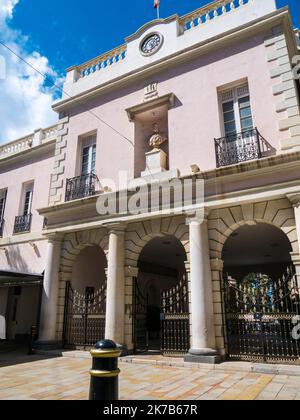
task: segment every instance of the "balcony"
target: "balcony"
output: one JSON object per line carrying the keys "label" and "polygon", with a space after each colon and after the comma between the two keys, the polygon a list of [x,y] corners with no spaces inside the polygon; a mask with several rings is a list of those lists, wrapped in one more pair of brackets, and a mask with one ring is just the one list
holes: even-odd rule
{"label": "balcony", "polygon": [[14,234],[18,234],[23,233],[30,232],[31,228],[32,216],[32,214],[28,214],[28,215],[17,216],[15,219],[14,230]]}
{"label": "balcony", "polygon": [[88,197],[95,195],[96,191],[96,185],[98,181],[98,177],[92,173],[93,174],[84,175],[76,177],[69,179],[67,179],[65,201],[67,202]]}
{"label": "balcony", "polygon": [[217,168],[223,167],[261,158],[275,154],[276,150],[262,137],[257,128],[218,139],[215,139],[215,144]]}
{"label": "balcony", "polygon": [[0,219],[0,237],[4,236],[3,235],[4,222],[6,222],[2,219]]}

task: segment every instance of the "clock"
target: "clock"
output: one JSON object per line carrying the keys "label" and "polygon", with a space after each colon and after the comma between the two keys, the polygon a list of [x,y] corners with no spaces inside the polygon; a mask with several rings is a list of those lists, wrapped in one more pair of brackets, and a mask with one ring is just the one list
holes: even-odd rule
{"label": "clock", "polygon": [[163,41],[163,37],[161,34],[155,33],[146,37],[142,42],[140,46],[140,50],[142,54],[142,55],[147,56],[151,55],[155,53],[159,50],[162,45]]}

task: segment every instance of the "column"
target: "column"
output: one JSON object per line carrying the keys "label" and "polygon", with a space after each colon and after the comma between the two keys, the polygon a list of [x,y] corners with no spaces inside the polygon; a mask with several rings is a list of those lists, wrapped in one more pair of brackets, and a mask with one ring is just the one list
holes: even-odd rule
{"label": "column", "polygon": [[297,279],[298,281],[298,286],[300,289],[300,193],[295,193],[297,194],[292,194],[288,195],[288,199],[290,200],[293,205],[294,209],[296,226],[297,231],[298,251],[298,253],[293,253],[291,254],[294,266],[295,266]]}
{"label": "column", "polygon": [[118,224],[109,227],[109,252],[108,259],[107,282],[107,298],[106,317],[105,338],[114,341],[118,346],[122,347],[124,343],[125,299],[125,280],[124,265],[125,235],[125,227]]}
{"label": "column", "polygon": [[57,322],[57,314],[58,296],[59,282],[60,260],[62,241],[62,236],[56,235],[55,234],[48,236],[47,252],[44,278],[41,311],[39,335],[39,340],[37,344],[37,348],[52,349],[61,347],[62,343],[58,342],[56,334]]}
{"label": "column", "polygon": [[125,269],[125,344],[127,349],[129,353],[133,353],[134,347],[133,339],[134,337],[134,333],[133,329],[134,327],[133,323],[134,311],[134,307],[133,284],[135,279],[138,278],[139,271],[137,267],[127,266]]}
{"label": "column", "polygon": [[204,221],[202,218],[194,218],[188,219],[190,236],[190,269],[191,313],[191,333],[192,339],[190,352],[185,358],[186,361],[200,363],[218,363],[220,359],[216,349],[216,342],[214,321],[212,281],[210,262],[207,218],[204,217]]}

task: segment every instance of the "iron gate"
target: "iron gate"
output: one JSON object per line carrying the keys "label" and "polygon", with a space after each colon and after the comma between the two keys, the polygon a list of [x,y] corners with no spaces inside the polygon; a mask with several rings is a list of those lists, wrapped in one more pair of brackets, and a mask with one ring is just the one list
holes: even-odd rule
{"label": "iron gate", "polygon": [[295,328],[299,321],[300,310],[299,289],[293,267],[287,269],[286,273],[276,281],[272,280],[269,276],[259,273],[251,273],[240,283],[226,276],[224,291],[228,345],[229,357],[233,360],[263,361],[271,363],[288,362],[300,362],[300,341],[295,335]]}
{"label": "iron gate", "polygon": [[148,297],[143,295],[139,287],[138,283],[138,279],[134,279],[133,287],[134,305],[133,327],[134,341],[134,349],[135,353],[138,352],[143,352],[148,351],[149,345],[148,341],[147,322]]}
{"label": "iron gate", "polygon": [[69,281],[66,286],[65,313],[63,339],[65,347],[93,347],[97,342],[105,337],[105,324],[106,302],[106,284],[96,291],[92,288],[87,288],[84,295],[73,289]]}
{"label": "iron gate", "polygon": [[185,274],[176,286],[168,290],[162,292],[161,297],[161,349],[164,355],[171,355],[188,353],[190,346],[189,306],[189,298],[187,278]]}

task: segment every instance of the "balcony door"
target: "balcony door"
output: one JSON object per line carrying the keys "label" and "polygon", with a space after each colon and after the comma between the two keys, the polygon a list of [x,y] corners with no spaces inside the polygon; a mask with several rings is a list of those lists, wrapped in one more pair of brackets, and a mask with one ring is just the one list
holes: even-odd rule
{"label": "balcony door", "polygon": [[96,141],[96,136],[94,135],[83,140],[82,149],[81,170],[81,175],[84,176],[95,173],[96,159],[96,148],[97,150]]}
{"label": "balcony door", "polygon": [[224,135],[228,140],[235,141],[239,133],[247,132],[251,132],[254,128],[252,112],[248,85],[246,85],[241,87],[233,89],[222,94],[222,107],[224,130]]}
{"label": "balcony door", "polygon": [[31,213],[32,209],[33,191],[33,184],[31,184],[26,186],[25,186],[24,190],[22,210],[22,215],[25,216],[29,216]]}

